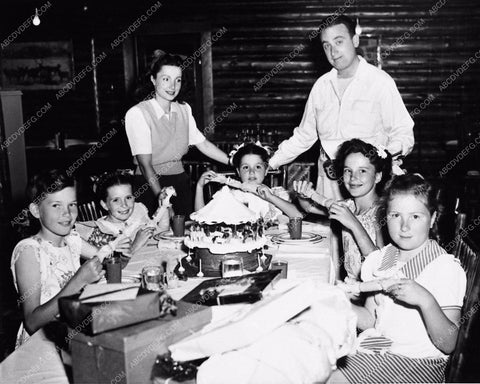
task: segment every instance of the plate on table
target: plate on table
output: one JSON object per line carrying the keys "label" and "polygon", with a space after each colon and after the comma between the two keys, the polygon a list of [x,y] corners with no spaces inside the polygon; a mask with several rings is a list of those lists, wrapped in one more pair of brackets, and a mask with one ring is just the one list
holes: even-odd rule
{"label": "plate on table", "polygon": [[180,236],[178,237],[173,235],[173,231],[172,230],[168,230],[153,235],[153,239],[158,241],[160,240],[179,241],[183,241],[186,235],[188,235],[188,231],[185,231],[185,236]]}
{"label": "plate on table", "polygon": [[313,244],[321,242],[325,237],[319,234],[315,234],[311,232],[303,232],[301,239],[291,239],[289,232],[285,232],[277,235],[274,235],[271,239],[273,243],[280,244]]}

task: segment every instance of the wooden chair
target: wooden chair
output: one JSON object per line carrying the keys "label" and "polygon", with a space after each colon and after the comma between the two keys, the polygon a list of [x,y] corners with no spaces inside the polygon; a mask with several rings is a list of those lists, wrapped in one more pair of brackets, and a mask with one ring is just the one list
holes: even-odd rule
{"label": "wooden chair", "polygon": [[93,221],[103,216],[103,214],[101,209],[97,203],[93,201],[90,201],[90,202],[82,204],[78,206],[78,214],[77,221]]}
{"label": "wooden chair", "polygon": [[[467,276],[467,286],[458,336],[455,350],[451,356],[446,376],[447,382],[480,382],[479,356],[480,354],[480,259],[480,248],[469,238],[468,234],[461,236],[460,233],[457,237],[458,244],[455,250],[455,255],[461,262]],[[460,223],[464,218],[463,216],[456,221]]]}

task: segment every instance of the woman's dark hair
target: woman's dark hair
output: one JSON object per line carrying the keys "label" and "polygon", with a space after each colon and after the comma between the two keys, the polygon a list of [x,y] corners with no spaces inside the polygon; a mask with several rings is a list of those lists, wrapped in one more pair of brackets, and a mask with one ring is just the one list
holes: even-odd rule
{"label": "woman's dark hair", "polygon": [[410,194],[423,201],[423,202],[431,214],[437,211],[438,205],[436,189],[420,175],[415,173],[416,174],[405,174],[394,177],[386,186],[384,194],[381,199],[381,206],[386,213],[389,201],[393,199],[394,196],[403,194],[407,195]]}
{"label": "woman's dark hair", "polygon": [[[376,188],[377,192],[381,192],[386,182],[391,179],[392,158],[389,152],[380,150],[376,147],[359,139],[352,139],[347,141],[346,141],[339,146],[336,156],[336,170],[339,175],[343,175],[345,161],[349,154],[358,153],[363,154],[375,168],[376,173],[381,172],[382,176],[381,180],[377,183]],[[385,158],[382,158],[379,153],[383,153]]]}
{"label": "woman's dark hair", "polygon": [[46,195],[58,192],[68,187],[75,187],[75,182],[74,178],[69,176],[63,171],[55,169],[44,170],[33,176],[27,184],[26,193],[29,203],[33,203],[38,204],[47,197]]}
{"label": "woman's dark hair", "polygon": [[162,67],[166,65],[179,67],[182,71],[182,86],[178,95],[177,96],[176,101],[183,103],[186,86],[184,83],[185,77],[183,73],[184,65],[184,60],[178,55],[170,54],[159,50],[155,50],[152,56],[152,59],[144,79],[140,81],[141,85],[136,90],[134,96],[136,103],[151,98],[155,96],[155,90],[150,77],[156,78],[157,74],[161,71]]}
{"label": "woman's dark hair", "polygon": [[238,150],[234,155],[232,160],[233,166],[237,169],[239,168],[242,159],[244,155],[252,154],[259,155],[266,164],[268,161],[269,155],[266,149],[259,146],[254,143],[248,143],[239,148]]}
{"label": "woman's dark hair", "polygon": [[96,193],[98,199],[102,201],[106,201],[108,194],[108,188],[118,185],[130,185],[133,189],[133,178],[130,174],[123,172],[117,171],[112,173],[108,173],[104,175],[102,175],[97,183]]}

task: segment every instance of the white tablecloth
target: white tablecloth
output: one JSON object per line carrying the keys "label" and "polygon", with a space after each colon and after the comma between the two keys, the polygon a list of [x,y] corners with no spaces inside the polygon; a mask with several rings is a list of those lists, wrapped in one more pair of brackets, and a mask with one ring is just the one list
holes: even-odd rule
{"label": "white tablecloth", "polygon": [[[0,364],[0,383],[38,384],[42,383],[63,384],[68,382],[64,367],[61,359],[54,344],[46,339],[41,329],[36,333],[23,345],[15,351]],[[288,261],[288,279],[300,279],[311,278],[318,282],[326,282],[330,280],[330,244],[329,227],[323,225],[304,223],[304,230],[325,235],[327,239],[314,246],[307,245],[271,247],[272,254],[274,258]],[[167,271],[172,271],[182,257],[186,255],[186,251],[176,248],[178,244],[162,240],[158,248],[158,242],[153,240],[133,256],[123,271],[123,276],[139,276],[143,267],[147,265],[161,265],[163,261],[167,262]],[[186,282],[180,281],[176,282],[177,287],[170,287],[169,292],[176,301],[204,280],[200,278],[189,278]]]}

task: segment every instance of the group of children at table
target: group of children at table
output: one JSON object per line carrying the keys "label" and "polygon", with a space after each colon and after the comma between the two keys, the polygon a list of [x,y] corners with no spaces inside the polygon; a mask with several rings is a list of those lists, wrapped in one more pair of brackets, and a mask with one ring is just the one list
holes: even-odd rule
{"label": "group of children at table", "polygon": [[[358,316],[358,329],[364,331],[359,335],[357,353],[346,358],[332,375],[330,382],[442,381],[448,355],[454,350],[466,282],[465,273],[457,260],[428,237],[436,216],[435,192],[430,184],[419,174],[405,174],[391,178],[391,158],[389,152],[355,138],[342,144],[338,149],[337,162],[342,175],[340,181],[351,198],[341,201],[334,201],[318,194],[309,181],[294,181],[293,187],[301,207],[274,194],[263,182],[267,173],[268,150],[254,143],[243,144],[232,157],[241,182],[255,186],[252,192],[235,191],[236,197],[263,216],[285,213],[288,217],[305,216],[302,212],[319,213],[326,208],[330,219],[341,223],[344,255],[343,263],[347,276],[344,282],[337,282],[352,300],[352,305]],[[148,222],[148,212],[142,204],[135,203],[130,176],[115,172],[104,177],[98,187],[99,200],[107,213],[88,237],[82,239],[74,229],[78,213],[74,180],[53,169],[35,176],[28,186],[31,214],[40,221],[41,229],[37,234],[18,243],[13,253],[11,267],[23,309],[24,319],[21,336],[25,338],[53,320],[58,313],[58,298],[78,292],[87,284],[99,281],[103,277],[102,262],[113,250],[129,255],[144,246],[153,234],[154,229],[146,225],[118,241],[120,230],[133,220]],[[203,192],[205,184],[217,176],[213,171],[207,171],[198,180],[195,201],[196,211],[205,204]],[[379,288],[372,292],[364,293],[361,285],[370,281],[378,281]],[[109,234],[103,228],[114,228]],[[80,257],[88,259],[81,265]],[[388,231],[387,237],[383,230],[385,225]]]}

